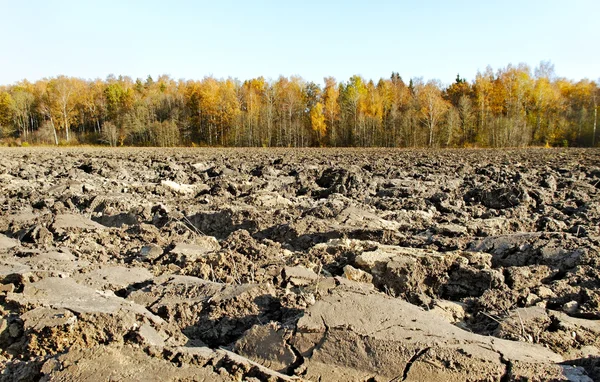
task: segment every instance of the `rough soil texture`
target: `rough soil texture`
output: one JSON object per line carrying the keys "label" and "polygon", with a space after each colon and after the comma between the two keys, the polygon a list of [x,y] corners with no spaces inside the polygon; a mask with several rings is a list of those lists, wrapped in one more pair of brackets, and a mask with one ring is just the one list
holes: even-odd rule
{"label": "rough soil texture", "polygon": [[2,149],[0,165],[0,380],[282,381],[297,380],[324,381],[600,381],[600,150],[481,150],[427,151],[374,150],[34,149]]}

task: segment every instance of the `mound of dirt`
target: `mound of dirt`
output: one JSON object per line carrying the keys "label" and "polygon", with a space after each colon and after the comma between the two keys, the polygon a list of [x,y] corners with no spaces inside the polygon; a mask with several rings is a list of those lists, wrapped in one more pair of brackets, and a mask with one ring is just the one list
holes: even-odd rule
{"label": "mound of dirt", "polygon": [[480,380],[583,381],[600,380],[600,150],[466,150],[444,151],[377,150],[95,149],[2,149],[0,193],[0,380],[46,380],[365,381]]}
{"label": "mound of dirt", "polygon": [[403,380],[412,381],[435,380],[510,380],[535,379],[542,374],[546,380],[568,380],[569,374],[578,372],[559,364],[563,358],[542,346],[496,339],[467,332],[449,323],[435,314],[422,309],[404,301],[373,292],[367,293],[344,287],[338,287],[307,310],[292,333],[272,325],[256,328],[248,332],[236,345],[237,351],[251,358],[282,370],[293,370],[312,380],[324,375],[331,381],[364,380]]}

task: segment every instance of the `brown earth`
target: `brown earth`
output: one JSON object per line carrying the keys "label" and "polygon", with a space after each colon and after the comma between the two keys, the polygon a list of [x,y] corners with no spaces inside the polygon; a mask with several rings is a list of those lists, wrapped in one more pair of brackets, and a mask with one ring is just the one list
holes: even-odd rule
{"label": "brown earth", "polygon": [[447,151],[330,149],[276,150],[246,149],[1,149],[0,154],[0,380],[38,380],[275,381],[298,380],[325,381],[525,381],[600,381],[600,150],[451,150]]}

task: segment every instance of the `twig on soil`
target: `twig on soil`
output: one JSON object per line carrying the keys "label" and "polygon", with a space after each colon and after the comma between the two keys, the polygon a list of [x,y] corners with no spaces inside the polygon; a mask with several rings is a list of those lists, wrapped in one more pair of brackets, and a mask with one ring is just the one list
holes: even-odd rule
{"label": "twig on soil", "polygon": [[198,236],[206,236],[203,232],[196,227],[185,215],[183,218],[187,224],[188,225],[193,228],[193,229]]}
{"label": "twig on soil", "polygon": [[480,313],[496,322],[499,324],[501,324],[501,320],[500,322],[499,318],[496,318],[491,315],[487,313],[482,311],[481,313],[480,311]]}
{"label": "twig on soil", "polygon": [[199,236],[206,236],[205,234],[196,227],[192,223],[188,218],[184,216],[183,219],[181,219],[169,218],[168,224],[172,222],[175,222],[180,224],[184,227],[191,233],[194,235]]}
{"label": "twig on soil", "polygon": [[322,267],[322,263],[320,263],[319,266],[317,274],[317,281],[315,285],[315,293],[318,293],[319,289],[319,285],[321,278]]}
{"label": "twig on soil", "polygon": [[[511,326],[516,329],[521,331],[520,336],[523,340],[529,342],[533,342],[533,337],[528,336],[525,329],[522,319],[519,312],[517,311],[516,310],[517,315],[518,315],[521,326],[520,327],[516,325],[506,321],[504,321],[504,323],[510,325]],[[495,317],[492,315],[482,311],[480,313],[498,323],[498,324],[502,324],[503,323],[502,321],[501,323],[500,318]]]}
{"label": "twig on soil", "polygon": [[397,297],[394,291],[390,289],[387,285],[384,285],[384,290],[385,292],[388,296],[396,298]]}
{"label": "twig on soil", "polygon": [[521,336],[526,339],[529,338],[526,335],[526,333],[522,319],[519,311],[517,309],[516,311],[517,315],[518,315],[521,326]]}

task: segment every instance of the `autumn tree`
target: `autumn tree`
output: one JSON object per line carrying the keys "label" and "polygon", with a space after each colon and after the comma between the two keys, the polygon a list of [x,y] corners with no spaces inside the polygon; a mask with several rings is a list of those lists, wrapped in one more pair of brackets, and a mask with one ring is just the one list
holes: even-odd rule
{"label": "autumn tree", "polygon": [[219,144],[223,146],[225,145],[227,135],[235,122],[239,111],[239,101],[237,97],[236,84],[232,79],[228,79],[221,83],[218,92],[218,99],[219,105],[217,110],[219,121]]}
{"label": "autumn tree", "polygon": [[110,122],[105,122],[102,133],[102,142],[109,144],[111,147],[115,147],[119,144],[120,133],[117,127],[114,123]]}
{"label": "autumn tree", "polygon": [[268,131],[272,127],[273,119],[271,114],[266,120],[264,127],[261,121],[261,114],[263,111],[263,103],[266,97],[266,83],[263,77],[259,77],[244,82],[240,88],[239,93],[240,93],[239,102],[242,112],[243,110],[242,121],[242,126],[246,133],[248,145],[252,146],[260,143],[265,146],[271,146],[271,136]]}
{"label": "autumn tree", "polygon": [[0,89],[0,137],[12,135],[13,130],[12,119],[13,104],[14,102],[10,94],[6,91]]}
{"label": "autumn tree", "polygon": [[300,77],[292,77],[289,79],[281,76],[274,85],[276,94],[278,114],[278,146],[289,147],[294,146],[298,146],[298,133],[301,126],[301,117],[303,94],[302,88],[304,84]]}
{"label": "autumn tree", "polygon": [[57,131],[57,127],[55,122],[57,117],[57,104],[55,94],[51,91],[51,87],[47,81],[42,80],[37,82],[36,85],[40,94],[40,99],[39,108],[41,113],[44,117],[47,122],[47,126],[52,129],[52,135],[56,146],[59,143]]}
{"label": "autumn tree", "polygon": [[336,146],[338,142],[338,123],[340,114],[339,95],[339,88],[336,80],[332,77],[326,77],[324,80],[325,84],[322,97],[323,101],[323,112],[325,119],[328,138],[328,141],[331,146]]}
{"label": "autumn tree", "polygon": [[85,89],[83,90],[80,98],[81,108],[81,123],[84,128],[87,127],[96,134],[101,134],[103,121],[106,117],[106,101],[104,97],[104,90],[105,84],[100,80],[95,80],[84,84]]}
{"label": "autumn tree", "polygon": [[495,82],[495,91],[493,104],[497,106],[499,111],[492,130],[491,143],[492,147],[519,146],[525,146],[529,144],[533,135],[531,127],[527,120],[528,113],[530,113],[531,109],[528,99],[534,87],[534,83],[528,66],[523,64],[515,66],[509,64],[506,68],[498,70],[497,78]]}
{"label": "autumn tree", "polygon": [[153,122],[149,126],[150,141],[152,146],[159,147],[171,147],[179,145],[180,139],[180,132],[177,125],[174,121],[170,120],[166,120],[161,122],[157,121]]}
{"label": "autumn tree", "polygon": [[561,105],[559,104],[560,94],[555,81],[554,66],[548,62],[543,61],[535,70],[535,82],[531,91],[531,96],[532,110],[535,119],[532,129],[532,140],[543,144],[547,144],[554,141],[556,137],[553,131],[554,114],[557,112]]}
{"label": "autumn tree", "polygon": [[293,147],[316,146],[408,146],[412,147],[477,146],[577,145],[586,146],[597,144],[598,84],[587,79],[576,81],[557,77],[551,64],[543,61],[533,72],[527,65],[508,65],[495,71],[488,67],[471,82],[458,75],[453,83],[445,87],[438,81],[424,81],[415,77],[406,84],[398,72],[376,81],[357,76],[338,82],[332,77],[325,78],[323,84],[306,81],[300,77],[279,77],[273,81],[259,77],[245,81],[207,77],[198,81],[175,80],[166,75],[134,79],[112,75],[104,80],[85,80],[62,76],[0,87],[0,126],[3,136],[18,137],[23,141],[60,143],[58,139],[115,145],[154,145],[161,146],[198,144],[214,146],[276,146]]}
{"label": "autumn tree", "polygon": [[322,91],[319,85],[311,81],[304,83],[302,87],[302,103],[304,107],[300,110],[300,114],[302,117],[298,133],[298,145],[302,147],[309,146],[320,145],[322,141],[321,138],[324,128],[315,129],[312,120],[312,114],[316,115],[323,114],[323,107],[321,103],[321,111],[313,113],[313,111],[322,100]]}
{"label": "autumn tree", "polygon": [[312,107],[310,113],[310,117],[312,130],[317,134],[317,140],[322,147],[324,143],[324,139],[326,132],[326,128],[324,110],[322,103],[318,102]]}
{"label": "autumn tree", "polygon": [[593,86],[591,93],[592,95],[591,100],[592,98],[593,112],[594,117],[593,121],[592,138],[591,146],[594,147],[596,146],[596,133],[597,129],[598,111],[598,99],[600,96],[600,90],[597,86]]}
{"label": "autumn tree", "polygon": [[351,77],[347,84],[342,84],[340,91],[341,107],[346,125],[345,133],[343,138],[342,145],[352,145],[358,143],[356,138],[362,136],[360,131],[364,128],[363,119],[364,103],[367,91],[364,81],[360,76],[355,75]]}
{"label": "autumn tree", "polygon": [[485,135],[488,130],[488,125],[492,115],[491,105],[494,85],[494,75],[491,67],[489,65],[484,72],[479,72],[477,73],[474,85],[475,97],[474,96],[477,112],[477,137],[485,146],[488,142],[483,142],[481,138]]}
{"label": "autumn tree", "polygon": [[416,89],[416,93],[419,106],[419,115],[421,121],[427,129],[428,135],[427,145],[432,148],[435,142],[434,138],[436,130],[442,119],[445,115],[450,105],[442,98],[441,85],[438,81],[430,81],[425,84],[419,84]]}
{"label": "autumn tree", "polygon": [[458,105],[456,106],[456,110],[458,114],[461,136],[460,141],[460,145],[463,146],[476,141],[476,133],[475,126],[476,120],[473,105],[471,98],[467,95],[461,95],[458,101]]}
{"label": "autumn tree", "polygon": [[[134,92],[132,88],[133,87],[130,79],[126,77],[119,77],[118,79],[113,76],[108,76],[104,90],[104,99],[106,103],[106,109],[107,119],[113,122],[119,127],[124,127],[127,114],[132,111],[134,100]],[[131,118],[129,118],[129,124],[131,124]]]}
{"label": "autumn tree", "polygon": [[68,143],[70,140],[70,129],[77,116],[75,110],[79,89],[79,82],[77,79],[64,76],[60,76],[50,80],[47,85],[47,97],[48,107],[54,109],[52,114],[57,118],[60,129],[65,132],[65,138]]}
{"label": "autumn tree", "polygon": [[217,80],[212,77],[207,77],[202,81],[200,89],[200,108],[199,112],[201,116],[201,127],[203,131],[203,136],[209,146],[217,143],[217,136],[219,129],[218,123],[219,117],[219,84]]}
{"label": "autumn tree", "polygon": [[21,132],[21,137],[28,141],[30,133],[33,131],[34,126],[35,112],[35,96],[34,96],[31,84],[27,82],[22,82],[13,87],[11,91],[12,101],[10,105],[15,123],[15,129]]}
{"label": "autumn tree", "polygon": [[383,95],[384,109],[385,132],[386,146],[405,146],[410,144],[411,131],[416,128],[417,122],[413,118],[415,110],[414,105],[414,88],[411,90],[404,82],[402,78],[399,74],[393,72],[389,80],[384,81],[380,81],[380,91]]}

